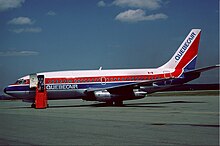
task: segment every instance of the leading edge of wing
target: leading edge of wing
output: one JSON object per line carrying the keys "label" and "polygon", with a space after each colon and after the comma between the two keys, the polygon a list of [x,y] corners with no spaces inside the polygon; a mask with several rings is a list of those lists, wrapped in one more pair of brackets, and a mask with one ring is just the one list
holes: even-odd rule
{"label": "leading edge of wing", "polygon": [[145,85],[150,84],[156,82],[166,81],[172,79],[176,79],[173,77],[169,77],[171,78],[159,79],[151,80],[147,81],[143,81],[132,83],[125,84],[121,85],[114,86],[103,88],[90,88],[85,91],[86,92],[88,93],[89,92],[101,91],[105,90],[118,89],[127,87],[130,88],[128,87],[133,87],[139,85]]}

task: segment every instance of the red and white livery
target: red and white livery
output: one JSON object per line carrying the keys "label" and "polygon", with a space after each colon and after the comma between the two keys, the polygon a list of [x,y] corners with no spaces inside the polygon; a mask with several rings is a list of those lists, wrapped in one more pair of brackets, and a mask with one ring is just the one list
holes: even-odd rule
{"label": "red and white livery", "polygon": [[[201,72],[215,68],[220,66],[219,65],[211,66],[199,69],[195,69],[196,61],[197,57],[201,31],[200,29],[192,29],[170,60],[166,63],[160,67],[152,69],[128,69],[106,70],[102,70],[102,67],[98,70],[65,71],[49,72],[37,73],[34,75],[43,77],[43,84],[47,92],[47,96],[48,100],[63,99],[81,99],[91,101],[96,101],[119,104],[120,106],[124,100],[131,100],[135,99],[144,98],[148,94],[153,92],[166,90],[169,87],[183,84],[199,77]],[[33,102],[34,104],[34,99],[36,92],[31,87],[34,82],[35,81],[31,79],[32,75],[27,75],[17,80],[16,83],[10,85],[4,89],[5,93],[14,97],[20,98],[24,101]]]}

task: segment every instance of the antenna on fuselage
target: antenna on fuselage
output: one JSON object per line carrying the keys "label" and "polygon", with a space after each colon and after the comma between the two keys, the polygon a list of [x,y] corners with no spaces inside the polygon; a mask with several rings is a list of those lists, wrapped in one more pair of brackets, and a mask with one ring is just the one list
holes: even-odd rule
{"label": "antenna on fuselage", "polygon": [[102,66],[100,66],[99,70],[102,70]]}

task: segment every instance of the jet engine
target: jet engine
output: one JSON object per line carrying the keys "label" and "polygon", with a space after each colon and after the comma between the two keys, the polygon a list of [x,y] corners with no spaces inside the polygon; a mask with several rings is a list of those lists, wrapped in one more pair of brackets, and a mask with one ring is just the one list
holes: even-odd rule
{"label": "jet engine", "polygon": [[87,96],[83,98],[83,100],[92,101],[109,102],[117,101],[130,100],[144,98],[147,93],[148,92],[140,91],[136,90],[131,92],[125,93],[116,93],[118,94],[111,93],[106,90],[102,91],[96,91],[93,93],[87,94]]}

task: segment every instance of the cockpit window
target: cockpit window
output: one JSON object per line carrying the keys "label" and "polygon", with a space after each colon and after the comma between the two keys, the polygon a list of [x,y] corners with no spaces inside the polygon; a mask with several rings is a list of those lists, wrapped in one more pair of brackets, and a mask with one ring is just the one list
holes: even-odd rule
{"label": "cockpit window", "polygon": [[17,84],[23,84],[27,82],[26,80],[21,79],[19,80],[18,80],[14,83]]}

